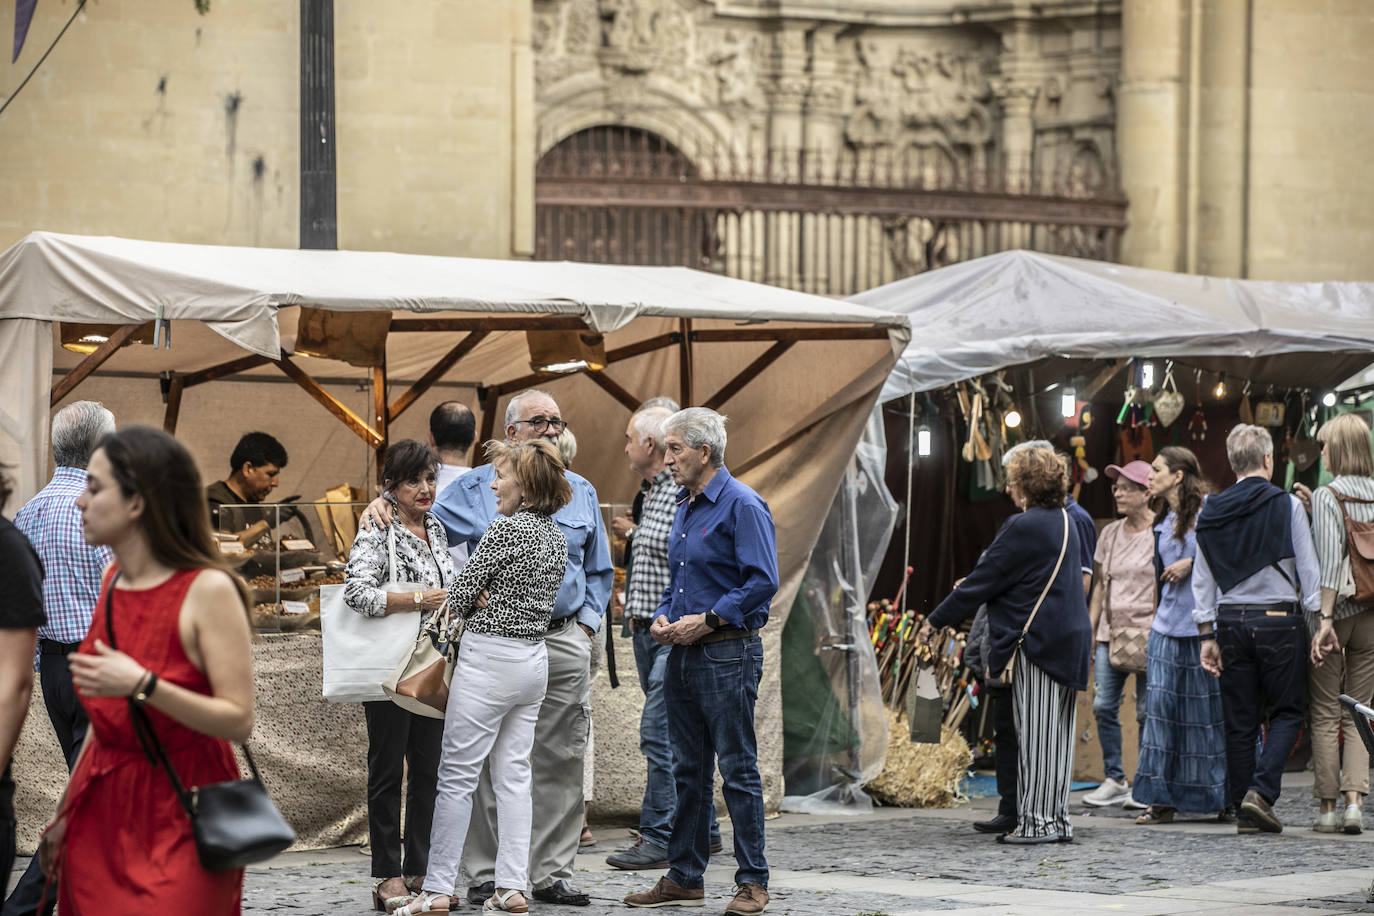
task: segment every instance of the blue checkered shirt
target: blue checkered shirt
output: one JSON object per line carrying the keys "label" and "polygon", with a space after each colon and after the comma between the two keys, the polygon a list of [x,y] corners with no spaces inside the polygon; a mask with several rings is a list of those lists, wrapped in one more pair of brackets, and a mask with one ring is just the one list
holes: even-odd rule
{"label": "blue checkered shirt", "polygon": [[676,510],[677,487],[669,471],[664,469],[654,477],[644,500],[639,523],[633,534],[630,545],[633,559],[628,586],[625,610],[633,619],[643,622],[651,621],[671,578],[668,563],[668,540]]}
{"label": "blue checkered shirt", "polygon": [[61,643],[79,643],[86,635],[99,594],[102,572],[113,556],[108,547],[93,547],[84,541],[81,515],[75,501],[86,488],[87,475],[84,469],[59,467],[49,483],[17,512],[14,521],[16,527],[28,537],[43,564],[45,572],[42,588],[47,623],[38,629],[39,638]]}

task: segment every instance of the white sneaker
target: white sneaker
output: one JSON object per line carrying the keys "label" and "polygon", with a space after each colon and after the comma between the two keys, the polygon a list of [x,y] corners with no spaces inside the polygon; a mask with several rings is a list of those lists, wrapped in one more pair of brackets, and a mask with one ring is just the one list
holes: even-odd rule
{"label": "white sneaker", "polygon": [[1137,802],[1133,797],[1133,792],[1128,792],[1127,796],[1122,803],[1123,809],[1130,810],[1145,810],[1150,806]]}
{"label": "white sneaker", "polygon": [[1098,787],[1083,797],[1082,802],[1089,807],[1104,807],[1122,803],[1130,796],[1130,790],[1128,784],[1124,781],[1120,781],[1106,777]]}
{"label": "white sneaker", "polygon": [[1341,827],[1344,833],[1349,834],[1361,834],[1363,827],[1361,806],[1357,805],[1347,805],[1342,818]]}

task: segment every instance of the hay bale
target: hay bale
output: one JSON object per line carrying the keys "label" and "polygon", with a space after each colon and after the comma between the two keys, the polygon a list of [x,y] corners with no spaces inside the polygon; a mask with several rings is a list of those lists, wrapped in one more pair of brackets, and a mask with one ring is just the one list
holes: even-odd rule
{"label": "hay bale", "polygon": [[958,783],[974,760],[972,751],[958,730],[943,727],[941,744],[913,743],[909,737],[909,730],[904,716],[889,710],[889,740],[886,760],[883,771],[865,787],[874,799],[883,804],[902,807],[948,807],[963,799],[957,794]]}

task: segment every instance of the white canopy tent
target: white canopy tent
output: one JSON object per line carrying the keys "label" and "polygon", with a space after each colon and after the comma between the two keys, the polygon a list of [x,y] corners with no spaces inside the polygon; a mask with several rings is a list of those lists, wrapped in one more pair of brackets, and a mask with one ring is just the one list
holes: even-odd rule
{"label": "white canopy tent", "polygon": [[[465,388],[486,435],[502,435],[504,410],[511,394],[534,385],[552,393],[580,439],[576,470],[595,484],[604,501],[629,503],[637,483],[622,453],[627,418],[641,400],[665,394],[732,415],[726,465],[767,498],[775,517],[782,584],[767,631],[767,667],[759,708],[760,748],[767,796],[774,807],[780,797],[781,717],[778,696],[778,638],[816,538],[880,389],[911,334],[905,316],[687,269],[465,259],[372,252],[276,250],[180,244],[35,232],[0,256],[0,382],[7,394],[0,406],[0,456],[18,482],[10,511],[47,480],[49,408],[82,397],[106,400],[122,423],[137,420],[173,426],[213,481],[239,434],[256,428],[277,434],[293,457],[288,472],[326,468],[283,485],[321,494],[347,469],[354,485],[370,484],[359,471],[389,436],[424,435],[423,412],[442,398],[435,385]],[[306,307],[334,312],[389,312],[382,364],[361,366],[296,353],[297,324]],[[527,337],[551,329],[604,335],[605,369],[561,374],[533,371]],[[58,323],[120,325],[94,353],[83,357],[61,347]],[[169,321],[171,348],[130,342],[131,330],[159,318]],[[640,804],[633,779],[624,780],[626,799]],[[363,458],[344,466],[339,451]]]}
{"label": "white canopy tent", "polygon": [[848,301],[909,316],[916,332],[883,389],[883,401],[1046,358],[1159,357],[1262,357],[1301,353],[1374,351],[1374,283],[1287,283],[1228,279],[1166,272],[1018,250],[988,256],[904,279],[853,297]]}

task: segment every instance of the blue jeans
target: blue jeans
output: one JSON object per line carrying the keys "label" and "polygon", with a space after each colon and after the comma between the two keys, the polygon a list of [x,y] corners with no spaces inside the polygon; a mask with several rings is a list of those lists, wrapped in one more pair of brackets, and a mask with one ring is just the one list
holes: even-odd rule
{"label": "blue jeans", "polygon": [[[639,824],[640,835],[646,840],[666,849],[669,843],[677,795],[673,772],[673,753],[669,738],[668,716],[664,690],[664,679],[671,647],[660,645],[649,634],[647,624],[638,625],[630,634],[640,682],[645,698],[640,724],[640,749],[646,760],[647,774]],[[709,832],[712,845],[720,839],[720,832],[713,801]]]}
{"label": "blue jeans", "polygon": [[[1104,776],[1124,782],[1126,778],[1122,764],[1122,730],[1119,718],[1119,711],[1123,698],[1126,679],[1133,675],[1111,667],[1109,660],[1109,643],[1097,642],[1094,664],[1094,687],[1093,708],[1104,765]],[[1135,674],[1135,693],[1138,734],[1144,725],[1146,676],[1142,674]]]}
{"label": "blue jeans", "polygon": [[[1227,749],[1228,790],[1231,802],[1238,805],[1248,790],[1254,790],[1271,805],[1278,799],[1284,765],[1298,739],[1306,717],[1308,636],[1303,619],[1298,613],[1272,617],[1261,611],[1229,611],[1225,605],[1219,607],[1216,629],[1223,667],[1220,684]],[[1257,759],[1255,749],[1260,730],[1260,707],[1267,709],[1269,728]]]}
{"label": "blue jeans", "polygon": [[752,883],[767,887],[769,871],[764,855],[764,807],[754,727],[754,713],[763,660],[761,638],[757,636],[692,646],[674,645],[669,654],[665,680],[669,732],[674,752],[674,771],[678,802],[668,849],[669,879],[687,889],[702,888],[708,857],[710,808],[716,759],[722,776],[724,797],[733,825],[737,884]]}

